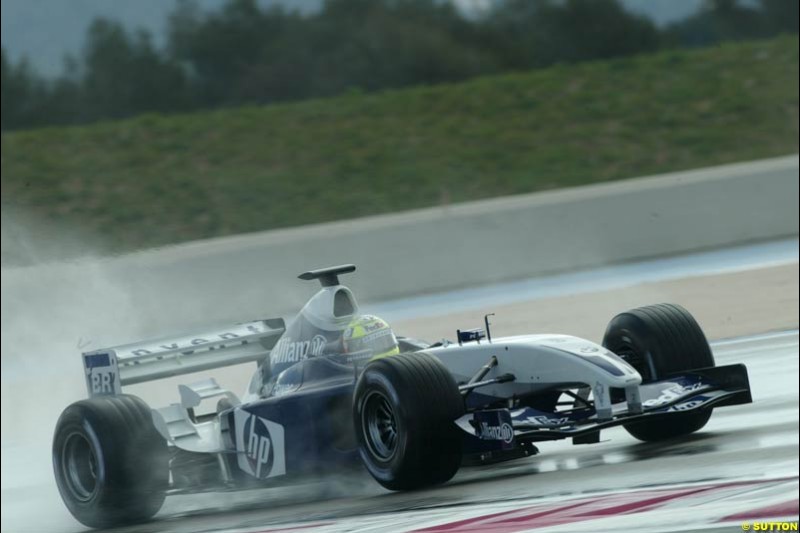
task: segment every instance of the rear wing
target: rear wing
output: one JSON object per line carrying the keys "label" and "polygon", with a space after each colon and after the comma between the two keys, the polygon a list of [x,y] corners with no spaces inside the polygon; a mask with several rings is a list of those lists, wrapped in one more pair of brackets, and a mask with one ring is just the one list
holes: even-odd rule
{"label": "rear wing", "polygon": [[139,383],[216,368],[264,360],[285,330],[283,318],[254,321],[235,325],[226,329],[185,336],[125,345],[82,353],[88,396],[121,394],[121,386]]}

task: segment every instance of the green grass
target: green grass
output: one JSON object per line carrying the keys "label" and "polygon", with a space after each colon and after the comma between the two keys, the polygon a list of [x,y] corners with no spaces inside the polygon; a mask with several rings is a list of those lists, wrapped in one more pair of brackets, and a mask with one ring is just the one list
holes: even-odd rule
{"label": "green grass", "polygon": [[798,38],[794,36],[690,51],[672,51],[626,59],[561,66],[516,74],[481,78],[463,83],[260,107],[249,107],[174,116],[145,116],[123,121],[10,133],[2,136],[2,204],[56,223],[96,233],[119,250],[430,206],[787,154],[798,152]]}

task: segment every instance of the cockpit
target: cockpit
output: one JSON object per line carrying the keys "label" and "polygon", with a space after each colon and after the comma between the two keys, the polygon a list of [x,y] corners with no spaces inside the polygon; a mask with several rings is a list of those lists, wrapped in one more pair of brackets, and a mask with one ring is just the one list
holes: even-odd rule
{"label": "cockpit", "polygon": [[[361,314],[357,303],[350,289],[339,284],[337,274],[352,272],[350,265],[308,272],[301,275],[301,279],[318,279],[323,287],[304,306],[271,350],[267,361],[262,362],[248,392],[263,397],[278,395],[299,388],[300,384],[308,381],[310,372],[334,375],[341,373],[353,374],[353,367],[365,364],[370,360],[399,353],[398,341],[388,323],[376,316]],[[324,364],[320,361],[308,364],[309,359],[325,359]],[[318,379],[325,376],[314,376]]]}

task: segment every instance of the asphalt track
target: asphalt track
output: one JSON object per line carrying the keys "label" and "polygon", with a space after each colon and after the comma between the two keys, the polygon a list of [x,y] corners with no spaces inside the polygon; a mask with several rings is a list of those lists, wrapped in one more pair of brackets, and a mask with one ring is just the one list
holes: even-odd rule
{"label": "asphalt track", "polygon": [[[619,427],[604,432],[600,444],[575,446],[567,441],[541,444],[539,456],[487,467],[462,469],[449,484],[435,489],[411,493],[388,493],[361,472],[345,478],[325,479],[303,485],[231,494],[208,494],[170,497],[154,522],[116,532],[186,533],[190,532],[339,531],[538,531],[737,531],[744,521],[798,520],[798,334],[796,330],[713,342],[717,364],[743,362],[748,366],[755,403],[716,410],[706,429],[690,438],[659,444],[640,444]],[[4,531],[81,532],[81,526],[68,518],[44,520],[36,505],[36,488],[3,499]],[[22,520],[11,522],[10,512]]]}

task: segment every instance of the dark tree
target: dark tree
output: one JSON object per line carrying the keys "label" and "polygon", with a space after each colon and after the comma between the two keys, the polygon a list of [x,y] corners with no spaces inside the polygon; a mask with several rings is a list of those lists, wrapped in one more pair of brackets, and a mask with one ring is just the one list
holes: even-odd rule
{"label": "dark tree", "polygon": [[617,0],[499,0],[483,18],[467,18],[446,0],[327,0],[316,14],[302,14],[279,7],[261,9],[258,0],[229,0],[219,11],[202,11],[193,0],[181,0],[169,19],[166,49],[158,50],[146,32],[128,32],[120,23],[99,18],[88,29],[83,55],[67,61],[64,76],[49,82],[36,75],[24,60],[13,64],[2,51],[2,130],[120,118],[147,112],[170,113],[202,108],[266,103],[336,95],[349,91],[375,91],[390,88],[458,81],[476,76],[517,69],[537,68],[561,62],[587,61],[650,52],[661,46],[701,46],[727,40],[750,39],[798,31],[798,0],[760,0],[756,3],[733,0],[707,0],[700,11],[660,32],[648,19],[627,12]]}
{"label": "dark tree", "polygon": [[192,102],[188,97],[185,77],[180,67],[172,60],[164,57],[153,48],[149,34],[142,31],[131,37],[119,23],[98,18],[90,27],[84,54],[84,76],[82,81],[83,103],[83,118],[89,120],[124,117],[137,113],[156,111],[177,111],[189,108]]}
{"label": "dark tree", "polygon": [[[741,3],[736,0],[707,0],[703,7],[698,13],[668,27],[665,32],[665,38],[669,44],[681,46],[706,46],[723,41],[750,39],[767,36],[771,33],[766,26],[762,11],[755,6],[751,6]],[[796,0],[782,0],[786,5]]]}
{"label": "dark tree", "polygon": [[489,21],[498,33],[503,49],[502,55],[509,60],[510,65],[516,68],[543,66],[559,62],[571,62],[616,57],[655,50],[659,44],[658,31],[648,19],[627,12],[616,0],[567,0],[563,2],[548,0],[507,0],[499,5],[492,14]]}

